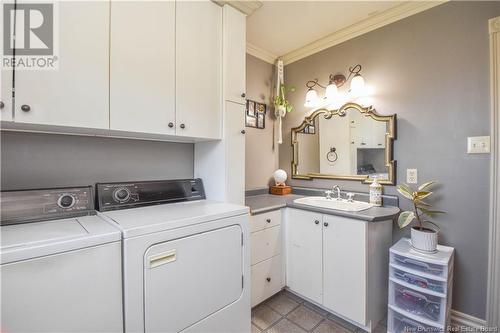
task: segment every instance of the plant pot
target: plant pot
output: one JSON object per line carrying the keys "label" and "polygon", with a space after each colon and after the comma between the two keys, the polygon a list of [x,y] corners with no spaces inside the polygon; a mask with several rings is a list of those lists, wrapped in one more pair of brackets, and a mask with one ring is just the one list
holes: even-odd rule
{"label": "plant pot", "polygon": [[411,227],[411,239],[412,247],[419,251],[430,253],[435,253],[437,250],[438,232],[434,230],[427,228]]}

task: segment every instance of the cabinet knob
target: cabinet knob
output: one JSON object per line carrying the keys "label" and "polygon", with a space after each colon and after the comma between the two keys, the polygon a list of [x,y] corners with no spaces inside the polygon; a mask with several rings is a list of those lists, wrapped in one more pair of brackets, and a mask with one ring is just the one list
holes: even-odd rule
{"label": "cabinet knob", "polygon": [[267,219],[266,220],[267,223],[271,223],[271,219],[269,218]]}
{"label": "cabinet knob", "polygon": [[270,279],[272,278],[268,277],[266,278],[267,282],[270,282],[272,280]]}
{"label": "cabinet knob", "polygon": [[315,220],[314,223],[317,225],[320,223],[319,220]]}
{"label": "cabinet knob", "polygon": [[180,124],[180,128],[183,129],[185,129],[186,125],[185,127],[185,124],[181,123],[183,124]]}
{"label": "cabinet knob", "polygon": [[324,222],[324,226],[327,227],[328,227],[329,223],[328,225],[328,222]]}
{"label": "cabinet knob", "polygon": [[3,101],[0,101],[0,109],[3,109],[4,107],[5,106]]}
{"label": "cabinet knob", "polygon": [[246,134],[246,131],[245,130],[241,130],[241,134]]}
{"label": "cabinet knob", "polygon": [[168,125],[169,128],[173,128],[174,126],[175,125],[171,122],[169,122]]}
{"label": "cabinet knob", "polygon": [[30,106],[25,104],[26,105],[22,105],[21,108],[21,110],[25,112],[29,112],[31,110]]}
{"label": "cabinet knob", "polygon": [[245,92],[244,94],[243,92],[241,95],[242,98],[245,98],[246,96]]}
{"label": "cabinet knob", "polygon": [[362,142],[361,145],[366,145],[366,143]]}

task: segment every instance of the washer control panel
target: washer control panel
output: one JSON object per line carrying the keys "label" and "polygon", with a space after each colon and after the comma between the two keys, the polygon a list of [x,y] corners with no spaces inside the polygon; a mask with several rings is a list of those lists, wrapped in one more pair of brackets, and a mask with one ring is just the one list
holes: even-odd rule
{"label": "washer control panel", "polygon": [[0,201],[1,211],[2,209],[1,224],[3,225],[54,219],[58,219],[89,215],[94,214],[93,188],[90,186],[86,187],[43,189],[11,191],[2,191]]}
{"label": "washer control panel", "polygon": [[96,185],[97,199],[97,210],[101,211],[105,211],[168,203],[205,199],[205,194],[203,184],[201,179],[190,179],[186,180],[172,180],[116,183],[99,183]]}

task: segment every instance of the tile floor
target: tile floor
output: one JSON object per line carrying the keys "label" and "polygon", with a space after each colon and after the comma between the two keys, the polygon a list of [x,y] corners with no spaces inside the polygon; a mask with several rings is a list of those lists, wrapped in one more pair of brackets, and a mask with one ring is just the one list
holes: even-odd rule
{"label": "tile floor", "polygon": [[[360,333],[364,331],[293,294],[287,291],[282,291],[259,305],[252,309],[252,333],[258,333],[262,332],[269,333],[303,333],[307,332],[316,333]],[[380,325],[372,332],[377,333],[387,332],[387,327]]]}

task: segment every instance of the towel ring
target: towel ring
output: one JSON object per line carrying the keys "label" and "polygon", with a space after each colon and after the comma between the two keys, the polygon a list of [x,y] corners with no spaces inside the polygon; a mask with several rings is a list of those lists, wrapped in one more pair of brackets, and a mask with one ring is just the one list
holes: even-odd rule
{"label": "towel ring", "polygon": [[338,159],[338,154],[336,153],[336,149],[335,147],[331,147],[329,152],[326,155],[327,160],[332,163],[337,161]]}

